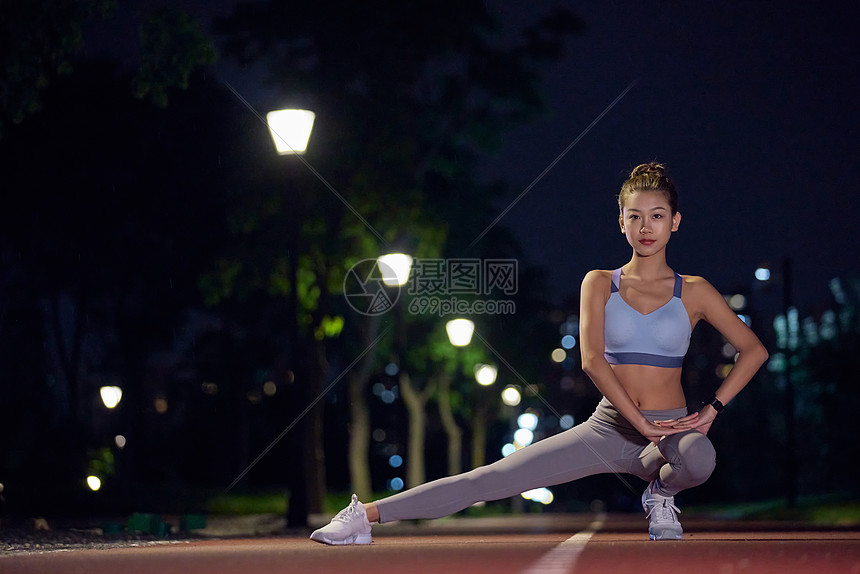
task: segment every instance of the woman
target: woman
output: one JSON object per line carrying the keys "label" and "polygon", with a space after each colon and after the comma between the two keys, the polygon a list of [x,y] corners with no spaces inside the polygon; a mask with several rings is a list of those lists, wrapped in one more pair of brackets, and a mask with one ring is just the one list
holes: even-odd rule
{"label": "woman", "polygon": [[[582,368],[604,396],[591,417],[580,425],[526,447],[494,463],[453,477],[439,479],[363,506],[353,494],[352,503],[326,526],[313,532],[310,539],[327,544],[370,544],[372,522],[437,518],[459,511],[477,502],[501,499],[535,488],[553,485],[600,473],[625,472],[649,481],[642,498],[651,540],[682,539],[682,532],[673,495],[707,481],[715,466],[715,450],[706,435],[717,414],[744,388],[769,355],[751,330],[734,314],[718,291],[701,277],[677,275],[666,263],[666,246],[681,222],[676,190],[661,164],[651,163],[637,166],[618,194],[620,228],[633,250],[631,261],[613,271],[593,270],[582,281],[580,319]],[[699,411],[689,414],[681,384],[681,365],[688,347],[691,332],[700,319],[712,324],[738,352],[733,369]]]}

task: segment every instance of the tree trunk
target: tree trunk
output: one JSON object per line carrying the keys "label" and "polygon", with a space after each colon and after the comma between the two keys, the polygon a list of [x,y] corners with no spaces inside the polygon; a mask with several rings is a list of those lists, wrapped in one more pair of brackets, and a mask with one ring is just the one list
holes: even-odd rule
{"label": "tree trunk", "polygon": [[[310,387],[312,376],[309,376],[308,362],[305,356],[299,325],[298,268],[297,240],[290,241],[292,249],[288,256],[288,274],[290,289],[288,300],[290,328],[289,335],[291,362],[302,403],[306,404],[312,399]],[[296,457],[302,468],[290,476],[288,505],[287,526],[291,528],[302,528],[308,525],[308,466],[312,458],[312,449],[309,440],[311,433],[309,420],[298,421],[294,433],[302,439],[299,443],[301,452]]]}
{"label": "tree trunk", "polygon": [[[367,397],[368,388],[376,353],[370,352],[364,355],[357,368],[350,373],[348,381],[350,402],[349,441],[349,463],[350,481],[353,491],[360,500],[367,501],[372,498],[372,483],[369,463],[371,428],[370,412]],[[360,336],[363,351],[373,343],[379,329],[379,316],[372,316],[367,318]]]}
{"label": "tree trunk", "polygon": [[487,409],[486,405],[479,401],[475,409],[471,420],[472,430],[471,459],[471,465],[472,469],[482,466],[486,463],[487,417]]}
{"label": "tree trunk", "polygon": [[[80,387],[81,369],[81,360],[87,310],[87,299],[82,292],[83,288],[79,288],[78,296],[64,306],[63,293],[56,293],[50,297],[50,309],[49,313],[50,329],[54,335],[54,339],[59,365],[69,391],[69,399],[68,424],[72,432],[77,432],[82,422],[88,425],[92,422],[87,416],[81,413],[82,405],[88,405],[87,397],[83,397]],[[63,321],[64,307],[68,307],[68,312],[75,318],[71,331],[67,333],[68,329],[64,327]]]}
{"label": "tree trunk", "polygon": [[[320,401],[309,411],[308,432],[308,442],[306,476],[308,495],[308,513],[318,514],[323,512],[323,506],[326,490],[324,443],[324,401]],[[309,370],[310,378],[310,401],[316,400],[323,391],[325,375],[327,371],[327,362],[325,354],[325,345],[321,342],[315,340],[312,344],[313,351]]]}
{"label": "tree trunk", "polygon": [[448,472],[449,476],[460,474],[462,470],[462,430],[455,419],[451,403],[451,378],[446,372],[437,377],[439,390],[438,397],[438,407],[442,423],[448,439]]}
{"label": "tree trunk", "polygon": [[369,501],[372,497],[372,486],[369,462],[371,427],[370,414],[366,395],[367,384],[362,382],[358,377],[351,377],[349,381],[350,412],[349,433],[349,463],[350,481],[353,491],[360,500]]}
{"label": "tree trunk", "polygon": [[424,448],[426,432],[426,416],[425,409],[429,396],[430,384],[423,391],[419,391],[413,384],[409,375],[405,371],[401,371],[400,382],[401,393],[409,415],[409,430],[407,464],[407,487],[412,488],[424,483],[426,479],[426,473],[424,459]]}

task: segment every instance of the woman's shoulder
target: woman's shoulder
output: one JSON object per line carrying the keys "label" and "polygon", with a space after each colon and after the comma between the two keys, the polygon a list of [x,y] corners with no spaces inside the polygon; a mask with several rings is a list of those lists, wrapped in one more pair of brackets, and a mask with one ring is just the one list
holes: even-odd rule
{"label": "woman's shoulder", "polygon": [[604,270],[596,269],[588,272],[583,279],[581,287],[581,297],[598,301],[606,302],[610,296],[613,270]]}
{"label": "woman's shoulder", "polygon": [[686,290],[688,288],[697,291],[706,291],[714,289],[710,282],[707,281],[704,277],[692,275],[680,275],[683,281],[683,286]]}
{"label": "woman's shoulder", "polygon": [[684,299],[704,303],[718,300],[723,302],[723,297],[715,287],[704,277],[692,275],[681,275],[683,282],[683,287],[682,292],[684,295]]}
{"label": "woman's shoulder", "polygon": [[594,269],[586,273],[582,282],[583,286],[589,285],[598,287],[604,285],[610,285],[612,278],[613,270]]}

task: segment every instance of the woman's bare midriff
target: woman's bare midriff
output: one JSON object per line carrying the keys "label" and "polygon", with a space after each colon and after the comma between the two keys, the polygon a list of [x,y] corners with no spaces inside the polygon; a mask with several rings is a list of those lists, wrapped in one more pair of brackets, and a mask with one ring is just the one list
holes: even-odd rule
{"label": "woman's bare midriff", "polygon": [[681,368],[667,368],[642,365],[612,365],[613,370],[627,393],[640,410],[667,410],[686,407],[686,402],[681,383]]}

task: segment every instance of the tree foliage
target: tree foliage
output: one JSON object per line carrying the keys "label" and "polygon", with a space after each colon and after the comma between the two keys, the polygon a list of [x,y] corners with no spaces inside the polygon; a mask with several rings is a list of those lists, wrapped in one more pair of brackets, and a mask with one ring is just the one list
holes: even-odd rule
{"label": "tree foliage", "polygon": [[[86,43],[115,17],[122,9],[116,0],[41,0],[37,1],[1,0],[0,5],[0,138],[12,126],[43,109],[45,89],[63,76],[73,73],[80,60],[80,54]],[[215,61],[214,48],[210,40],[202,33],[198,22],[183,12],[164,10],[140,15],[139,27],[140,57],[134,77],[128,80],[128,87],[140,98],[146,98],[161,108],[167,104],[169,91],[188,88],[190,74]]]}
{"label": "tree foliage", "polygon": [[[374,2],[370,5],[329,1],[310,3],[271,1],[240,4],[220,25],[226,55],[248,65],[262,64],[286,105],[313,109],[317,118],[306,158],[338,193],[321,184],[291,176],[282,208],[301,213],[301,267],[329,280],[331,287],[342,283],[343,274],[358,260],[376,257],[387,251],[405,251],[420,259],[456,256],[490,223],[501,187],[477,184],[474,171],[478,159],[498,148],[509,128],[536,115],[541,109],[538,65],[558,57],[566,35],[579,29],[580,22],[568,12],[560,9],[537,22],[511,43],[501,38],[492,12],[483,2]],[[440,319],[402,314],[393,330],[409,331],[401,352],[395,340],[377,350],[378,361],[394,355],[414,399],[412,409],[423,409],[433,388],[432,379],[446,372],[453,358],[441,356],[451,344],[431,326]],[[501,250],[498,229],[481,244],[474,256]],[[368,378],[352,378],[352,400],[367,390]],[[341,348],[348,356],[365,350],[346,341]],[[364,326],[364,321],[347,310],[346,322]],[[323,299],[317,298],[302,309],[310,313]],[[379,322],[384,327],[396,319],[388,315]],[[374,338],[361,336],[351,340],[364,341]]]}

